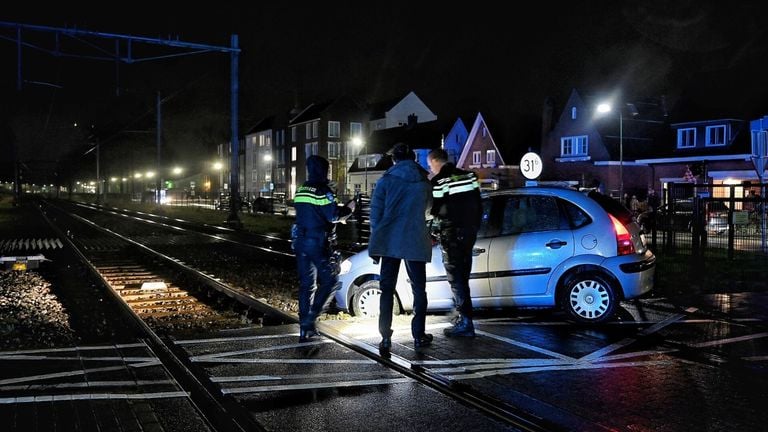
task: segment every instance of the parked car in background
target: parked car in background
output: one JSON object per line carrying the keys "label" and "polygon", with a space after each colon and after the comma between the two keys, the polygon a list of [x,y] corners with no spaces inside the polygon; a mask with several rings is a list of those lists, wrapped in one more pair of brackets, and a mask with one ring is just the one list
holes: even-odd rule
{"label": "parked car in background", "polygon": [[[614,199],[594,191],[584,193],[571,189],[552,187],[528,187],[489,192],[483,196],[484,214],[475,248],[469,287],[475,308],[494,308],[507,307],[540,308],[561,307],[575,320],[590,323],[605,322],[614,314],[620,300],[635,298],[652,290],[656,258],[644,243],[639,227],[628,210]],[[360,316],[377,316],[379,306],[379,268],[364,250],[341,263],[340,287],[335,296],[336,306]],[[427,263],[427,296],[430,311],[450,310],[453,306],[453,299],[446,275],[439,246],[434,247],[431,262]],[[405,269],[401,268],[396,291],[396,311],[412,309],[413,298]]]}

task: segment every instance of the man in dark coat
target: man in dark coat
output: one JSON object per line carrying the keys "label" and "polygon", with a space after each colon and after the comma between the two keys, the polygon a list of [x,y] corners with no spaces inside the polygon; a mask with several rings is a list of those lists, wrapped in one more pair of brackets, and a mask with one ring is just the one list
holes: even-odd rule
{"label": "man in dark coat", "polygon": [[369,255],[381,260],[380,281],[381,297],[379,319],[379,329],[382,339],[379,348],[383,354],[388,352],[391,346],[391,328],[394,297],[401,261],[405,260],[405,267],[409,277],[414,298],[411,328],[415,348],[428,346],[432,340],[432,334],[425,334],[425,317],[427,305],[426,288],[426,262],[431,261],[431,242],[426,221],[431,201],[430,184],[425,170],[414,161],[415,155],[404,143],[397,143],[389,153],[395,163],[377,182],[371,200]]}
{"label": "man in dark coat", "polygon": [[329,162],[316,154],[306,158],[307,180],[297,191],[294,200],[296,212],[296,222],[292,230],[292,246],[296,254],[299,280],[299,305],[300,333],[299,342],[304,342],[317,335],[315,321],[328,301],[338,282],[338,275],[331,261],[333,250],[330,241],[335,231],[335,222],[344,221],[351,213],[353,208],[338,205],[334,191],[330,188],[328,178]]}
{"label": "man in dark coat", "polygon": [[469,286],[469,279],[472,266],[472,251],[482,219],[483,211],[478,179],[473,172],[461,170],[448,160],[448,156],[444,149],[435,149],[430,152],[427,159],[430,169],[436,175],[431,179],[433,200],[432,213],[435,223],[439,224],[440,240],[446,273],[453,295],[458,316],[453,326],[444,330],[444,334],[449,337],[460,336],[475,337],[475,332],[472,320],[473,310]]}

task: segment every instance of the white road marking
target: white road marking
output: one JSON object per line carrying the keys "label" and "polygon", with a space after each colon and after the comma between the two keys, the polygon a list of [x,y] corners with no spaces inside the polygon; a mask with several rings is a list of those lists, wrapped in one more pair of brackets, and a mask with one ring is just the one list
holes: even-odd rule
{"label": "white road marking", "polygon": [[320,383],[307,383],[267,386],[253,387],[225,388],[221,389],[223,394],[236,394],[281,391],[336,388],[394,384],[401,383],[414,382],[409,378],[394,378],[392,379],[384,379],[368,380]]}
{"label": "white road marking", "polygon": [[[231,376],[211,377],[211,381],[220,383],[233,382],[266,381],[279,380],[313,379],[311,378],[333,378],[337,377],[342,378],[347,378],[351,376],[376,376],[387,375],[383,371],[379,370],[375,371],[353,372],[325,373],[299,374],[277,376],[264,375],[248,376]],[[390,374],[395,374],[395,372],[390,372]]]}
{"label": "white road marking", "polygon": [[45,356],[15,355],[0,355],[0,360],[6,360],[10,361],[17,360],[49,360],[72,361],[115,361],[138,362],[143,362],[156,360],[156,357],[79,357],[67,357]]}
{"label": "white road marking", "polygon": [[[639,332],[639,335],[646,336],[654,333],[680,320],[686,316],[682,314],[676,314],[670,316],[667,318],[648,328]],[[688,312],[694,312],[697,308],[690,308],[685,311]]]}
{"label": "white road marking", "polygon": [[339,359],[301,359],[279,358],[270,359],[250,358],[213,358],[201,360],[204,362],[211,363],[247,363],[270,364],[373,364],[377,362],[372,359],[349,360]]}
{"label": "white road marking", "polygon": [[106,345],[100,346],[80,346],[61,348],[35,349],[31,350],[26,350],[8,351],[4,352],[0,351],[0,355],[32,354],[43,353],[70,352],[96,350],[110,350],[126,348],[146,347],[146,343],[131,343],[127,344]]}
{"label": "white road marking", "polygon": [[214,343],[238,341],[259,340],[290,337],[298,337],[299,333],[292,333],[288,334],[262,335],[257,335],[233,337],[215,338],[202,339],[180,340],[174,341],[174,344],[179,345]]}
{"label": "white road marking", "polygon": [[478,372],[465,375],[455,375],[447,376],[447,378],[454,380],[475,379],[488,377],[490,376],[548,371],[572,370],[593,369],[598,369],[624,367],[653,366],[674,364],[674,361],[642,361],[640,362],[608,363],[601,363],[597,364],[589,363],[581,363],[569,365],[557,366],[549,366],[522,368],[502,369],[491,371]]}
{"label": "white road marking", "polygon": [[333,343],[333,341],[326,339],[321,340],[311,341],[308,342],[279,345],[245,350],[231,351],[190,357],[190,361],[206,361],[210,359],[214,359],[239,355],[246,354],[260,353],[293,348],[306,347],[324,344]]}
{"label": "white road marking", "polygon": [[77,394],[55,395],[43,395],[18,397],[0,398],[0,404],[12,404],[35,403],[83,400],[133,400],[152,399],[189,397],[188,392],[178,391],[172,392],[143,393],[133,394],[112,394],[108,393],[100,394]]}
{"label": "white road marking", "polygon": [[88,388],[103,387],[126,386],[138,386],[136,387],[155,385],[176,384],[176,382],[172,380],[137,380],[133,381],[94,381],[70,383],[21,385],[13,386],[0,386],[0,391],[34,390],[70,388]]}
{"label": "white road marking", "polygon": [[740,342],[746,341],[754,339],[761,338],[768,336],[768,332],[763,332],[765,333],[760,333],[731,338],[728,338],[710,341],[698,343],[688,343],[685,345],[692,347],[699,348],[722,345]]}
{"label": "white road marking", "polygon": [[116,366],[97,368],[85,369],[72,371],[60,372],[22,377],[12,378],[0,380],[0,385],[13,384],[24,382],[40,381],[55,378],[83,375],[87,373],[104,372],[120,370],[124,370],[128,367],[140,367],[160,365],[161,364],[159,360],[153,360],[155,361],[131,364],[123,366]]}
{"label": "white road marking", "polygon": [[512,339],[500,336],[490,333],[476,329],[476,333],[487,337],[501,341],[524,348],[542,354],[552,357],[557,358],[564,360],[569,360],[576,361],[573,358],[562,354],[551,351],[532,345]]}
{"label": "white road marking", "polygon": [[768,356],[749,356],[747,357],[742,357],[743,360],[750,361],[764,361],[768,360]]}

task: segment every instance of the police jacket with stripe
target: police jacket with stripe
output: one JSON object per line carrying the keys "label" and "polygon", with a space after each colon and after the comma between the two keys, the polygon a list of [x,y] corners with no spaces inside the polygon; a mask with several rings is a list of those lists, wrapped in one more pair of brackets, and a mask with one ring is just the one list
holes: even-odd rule
{"label": "police jacket with stripe", "polygon": [[334,223],[339,217],[348,215],[351,211],[347,206],[338,206],[334,192],[329,186],[327,177],[328,171],[328,162],[320,156],[310,156],[307,160],[308,179],[298,189],[294,198],[294,206],[296,210],[296,226],[305,234],[325,235],[333,231]]}
{"label": "police jacket with stripe", "polygon": [[452,162],[446,162],[439,171],[431,180],[433,200],[431,214],[439,220],[441,229],[455,228],[478,230],[481,223],[483,211],[478,179],[474,173],[457,168]]}

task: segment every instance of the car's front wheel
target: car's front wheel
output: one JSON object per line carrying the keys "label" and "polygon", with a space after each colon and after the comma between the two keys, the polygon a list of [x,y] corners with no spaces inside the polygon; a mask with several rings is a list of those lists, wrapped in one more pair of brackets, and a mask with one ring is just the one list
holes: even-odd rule
{"label": "car's front wheel", "polygon": [[[372,318],[379,316],[379,308],[381,297],[381,293],[378,280],[369,280],[356,288],[352,298],[352,309],[355,316]],[[393,304],[393,315],[399,315],[400,309],[396,295]]]}
{"label": "car's front wheel", "polygon": [[585,272],[572,275],[564,285],[561,296],[561,307],[575,320],[586,323],[600,323],[610,319],[616,310],[617,298],[613,284],[605,276],[595,272]]}

